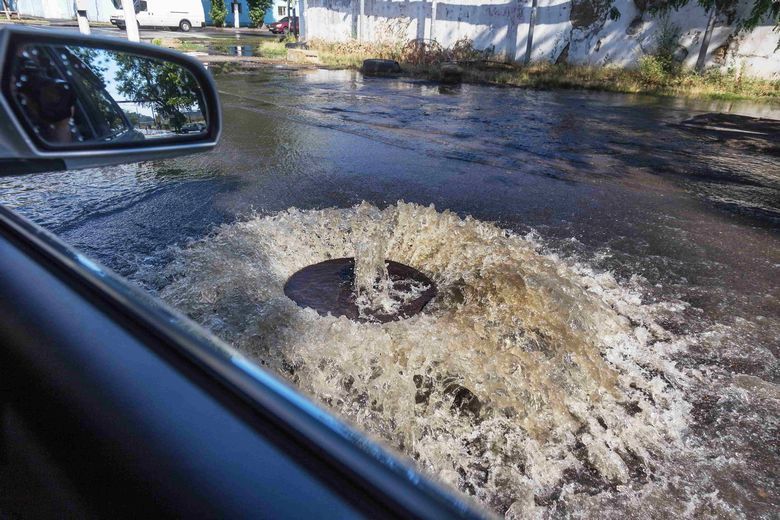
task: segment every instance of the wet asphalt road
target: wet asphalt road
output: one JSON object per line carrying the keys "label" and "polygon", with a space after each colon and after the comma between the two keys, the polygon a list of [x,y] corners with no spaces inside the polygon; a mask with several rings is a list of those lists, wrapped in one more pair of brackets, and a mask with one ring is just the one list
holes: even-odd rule
{"label": "wet asphalt road", "polygon": [[[111,168],[0,179],[0,199],[118,272],[131,277],[138,269],[164,265],[171,259],[169,246],[183,244],[250,213],[270,214],[289,208],[348,207],[365,200],[381,207],[403,200],[428,205],[500,224],[519,233],[536,233],[549,250],[615,275],[625,285],[640,287],[646,301],[682,300],[690,305],[675,321],[663,325],[684,336],[723,334],[718,347],[694,348],[679,363],[728,378],[748,374],[776,387],[780,380],[780,286],[780,168],[777,155],[755,146],[679,126],[692,117],[714,111],[780,119],[779,109],[763,105],[564,91],[535,91],[467,85],[452,87],[401,79],[370,79],[349,71],[300,71],[279,67],[249,73],[216,75],[225,114],[224,138],[216,150],[204,155]],[[748,420],[737,403],[702,398],[694,406],[725,421],[720,427],[748,430],[717,449],[732,450],[751,465],[739,478],[768,481],[778,458],[764,449],[773,429]],[[731,498],[758,513],[772,510],[773,493],[767,498],[741,492]],[[778,417],[777,404],[764,404],[766,417]],[[721,492],[731,485],[725,478]]]}

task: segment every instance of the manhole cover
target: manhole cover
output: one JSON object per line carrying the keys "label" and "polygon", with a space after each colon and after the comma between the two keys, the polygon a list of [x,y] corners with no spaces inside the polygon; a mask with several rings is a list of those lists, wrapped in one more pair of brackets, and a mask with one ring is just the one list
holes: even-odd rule
{"label": "manhole cover", "polygon": [[420,312],[424,307],[436,294],[435,284],[426,275],[411,267],[394,261],[386,261],[389,276],[396,291],[407,292],[412,285],[425,284],[428,288],[415,298],[401,305],[397,313],[391,315],[368,311],[369,319],[360,315],[354,290],[355,266],[354,258],[340,258],[325,261],[305,267],[291,276],[284,286],[284,294],[302,307],[312,308],[321,315],[345,316],[356,321],[376,321],[384,323],[409,317]]}

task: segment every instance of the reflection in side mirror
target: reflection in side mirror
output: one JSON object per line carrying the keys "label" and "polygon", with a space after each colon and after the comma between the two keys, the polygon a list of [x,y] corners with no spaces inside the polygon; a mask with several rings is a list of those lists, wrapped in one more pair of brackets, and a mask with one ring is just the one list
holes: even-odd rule
{"label": "reflection in side mirror", "polygon": [[207,70],[195,59],[177,52],[146,44],[133,43],[111,37],[86,36],[70,32],[44,31],[18,26],[0,26],[0,176],[21,171],[20,162],[24,162],[28,170],[51,170],[101,166],[175,156],[211,149],[217,143],[221,130],[221,115],[216,87]]}
{"label": "reflection in side mirror", "polygon": [[9,79],[11,99],[35,134],[49,146],[59,147],[74,143],[119,143],[205,133],[207,124],[200,88],[192,74],[178,64],[122,52],[80,46],[27,44],[17,48]]}

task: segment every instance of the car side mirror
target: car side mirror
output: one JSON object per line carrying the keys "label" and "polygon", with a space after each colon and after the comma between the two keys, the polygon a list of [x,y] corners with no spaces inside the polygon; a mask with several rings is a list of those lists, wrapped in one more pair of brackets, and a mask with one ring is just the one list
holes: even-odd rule
{"label": "car side mirror", "polygon": [[39,164],[38,169],[54,170],[107,165],[169,157],[210,149],[217,143],[221,128],[221,116],[217,91],[211,76],[198,61],[180,53],[145,44],[131,43],[120,39],[8,26],[0,29],[0,174],[16,173],[14,164]]}

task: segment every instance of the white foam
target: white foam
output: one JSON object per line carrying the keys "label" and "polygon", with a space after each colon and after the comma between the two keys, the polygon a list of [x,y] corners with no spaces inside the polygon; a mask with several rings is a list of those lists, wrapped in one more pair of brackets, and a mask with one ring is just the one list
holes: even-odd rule
{"label": "white foam", "polygon": [[[639,293],[620,286],[613,277],[541,252],[540,240],[532,235],[521,237],[484,222],[404,202],[382,210],[364,203],[354,208],[311,211],[292,210],[222,226],[216,233],[181,250],[163,275],[171,281],[160,294],[255,360],[290,379],[301,389],[369,433],[412,458],[422,468],[506,516],[543,511],[544,498],[556,493],[571,501],[579,488],[628,485],[639,467],[649,473],[671,447],[680,446],[690,407],[681,394],[688,381],[671,359],[685,345],[659,325],[654,315],[676,304],[643,305]],[[412,266],[429,276],[438,286],[439,294],[422,315],[381,325],[320,316],[311,310],[299,308],[282,293],[286,279],[300,268],[328,259],[356,255],[361,290],[375,301],[384,258]],[[479,418],[457,406],[458,389],[467,389],[480,400]]]}

